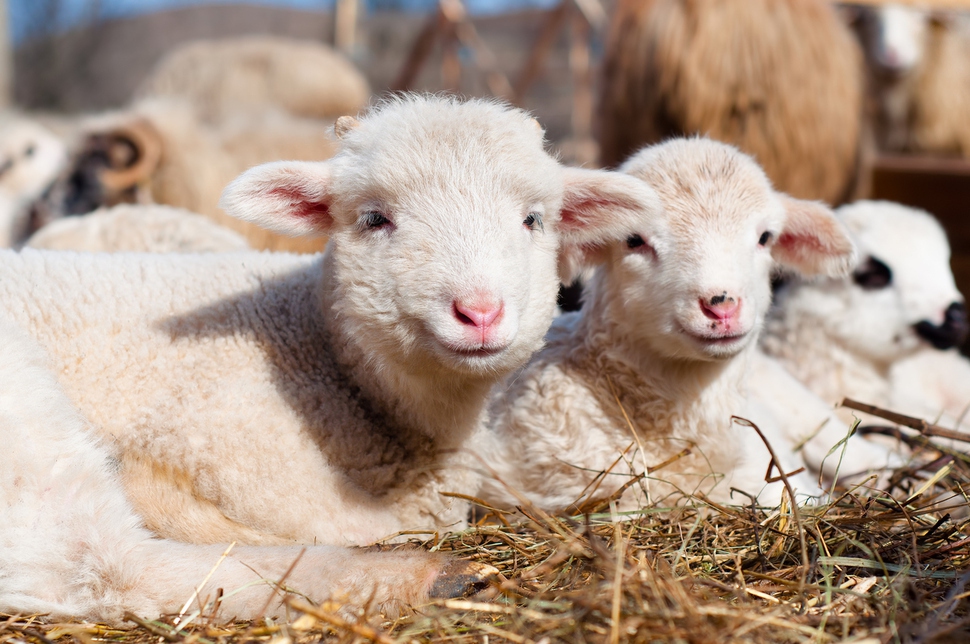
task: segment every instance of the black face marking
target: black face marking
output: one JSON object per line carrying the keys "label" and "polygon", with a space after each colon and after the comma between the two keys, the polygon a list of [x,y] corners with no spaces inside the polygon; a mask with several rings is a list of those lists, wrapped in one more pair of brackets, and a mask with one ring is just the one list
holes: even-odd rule
{"label": "black face marking", "polygon": [[634,234],[627,237],[626,243],[627,247],[631,249],[635,249],[644,246],[646,243],[644,239],[638,234]]}
{"label": "black face marking", "polygon": [[530,212],[528,216],[524,219],[523,224],[531,230],[544,230],[541,213],[535,212]]}
{"label": "black face marking", "polygon": [[773,234],[769,231],[764,231],[758,241],[759,246],[765,246],[773,239]]}
{"label": "black face marking", "polygon": [[864,290],[878,290],[886,288],[892,284],[892,271],[886,264],[874,257],[870,257],[861,263],[853,274],[853,280]]}
{"label": "black face marking", "polygon": [[921,321],[913,325],[916,332],[919,336],[926,340],[936,349],[943,350],[962,345],[966,339],[970,326],[965,305],[961,302],[954,302],[946,310],[943,323],[937,326],[928,321]]}

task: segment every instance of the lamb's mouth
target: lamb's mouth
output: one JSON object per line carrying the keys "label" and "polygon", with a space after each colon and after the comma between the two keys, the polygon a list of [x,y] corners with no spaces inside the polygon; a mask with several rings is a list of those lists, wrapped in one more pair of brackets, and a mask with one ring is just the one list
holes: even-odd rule
{"label": "lamb's mouth", "polygon": [[441,345],[451,354],[466,358],[486,358],[501,354],[509,348],[508,344],[498,345],[485,345],[474,347],[464,346],[448,343]]}
{"label": "lamb's mouth", "polygon": [[748,332],[740,332],[727,335],[704,335],[693,332],[686,329],[682,328],[682,332],[693,340],[705,346],[726,346],[734,344],[747,337]]}

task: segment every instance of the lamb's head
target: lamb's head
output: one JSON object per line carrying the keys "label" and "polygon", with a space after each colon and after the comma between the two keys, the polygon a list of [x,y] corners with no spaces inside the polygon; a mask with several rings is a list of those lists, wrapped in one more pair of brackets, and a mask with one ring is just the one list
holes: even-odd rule
{"label": "lamb's head", "polygon": [[803,274],[844,275],[854,260],[854,247],[832,212],[821,204],[797,200],[774,191],[762,170],[751,158],[728,145],[701,138],[677,139],[642,150],[623,165],[621,170],[655,188],[663,208],[659,215],[648,211],[620,237],[595,248],[580,249],[586,259],[604,263],[594,280],[593,291],[606,293],[611,307],[622,307],[610,315],[621,333],[657,357],[693,360],[720,360],[732,357],[755,341],[771,301],[770,277],[777,263]]}
{"label": "lamb's head", "polygon": [[890,202],[864,201],[841,207],[836,213],[850,231],[859,249],[860,263],[850,278],[793,285],[791,294],[784,294],[782,301],[789,315],[812,316],[830,337],[854,352],[874,361],[887,364],[906,356],[927,343],[940,349],[961,345],[966,338],[968,326],[963,297],[956,288],[949,264],[950,250],[945,233],[939,224],[929,213]]}
{"label": "lamb's head", "polygon": [[656,196],[648,186],[614,172],[565,169],[544,150],[543,132],[534,119],[521,110],[489,101],[408,96],[389,100],[359,120],[345,117],[336,122],[341,151],[327,162],[282,162],[253,168],[228,187],[221,204],[231,214],[288,234],[327,234],[338,316],[368,353],[415,371],[440,372],[441,368],[494,379],[522,364],[538,346],[554,315],[558,285],[557,256],[560,235],[606,224],[623,213],[655,208]]}
{"label": "lamb's head", "polygon": [[919,65],[925,54],[930,23],[930,13],[920,8],[892,3],[877,7],[859,8],[859,29],[868,62],[872,70],[879,76],[891,78],[900,77],[907,74]]}
{"label": "lamb's head", "polygon": [[64,142],[40,124],[30,119],[16,116],[6,116],[0,124],[0,201],[0,247],[8,247],[22,241],[28,233],[30,203],[44,192],[54,181],[67,160],[67,151]]}

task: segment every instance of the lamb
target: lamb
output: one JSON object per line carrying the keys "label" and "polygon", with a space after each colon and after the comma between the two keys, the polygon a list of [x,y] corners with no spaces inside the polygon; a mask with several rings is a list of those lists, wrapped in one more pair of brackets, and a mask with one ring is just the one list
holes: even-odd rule
{"label": "lamb", "polygon": [[[634,485],[620,499],[619,509],[635,509],[647,502],[670,502],[674,494],[703,493],[717,502],[747,504],[749,496],[731,496],[734,487],[764,503],[778,503],[782,484],[764,484],[770,456],[752,429],[732,426],[731,415],[744,416],[762,426],[789,473],[803,456],[813,468],[832,472],[838,460],[822,463],[829,449],[849,433],[837,423],[826,423],[799,457],[791,449],[832,413],[822,405],[821,416],[800,427],[771,426],[771,408],[745,390],[748,371],[769,361],[757,352],[757,335],[771,300],[770,273],[775,262],[807,275],[843,275],[852,265],[855,250],[845,231],[825,206],[776,193],[754,160],[728,145],[704,139],[675,139],[636,153],[620,170],[652,186],[660,196],[663,214],[645,213],[631,225],[578,247],[567,243],[562,252],[572,269],[597,264],[582,311],[558,317],[548,334],[546,346],[494,396],[490,429],[481,440],[487,463],[497,476],[485,480],[479,496],[497,505],[520,504],[519,497],[550,510],[615,494],[633,476],[645,476],[653,466],[669,463],[645,482],[646,499]],[[886,466],[888,451],[852,438],[846,460],[856,470]],[[791,477],[800,493],[819,494],[817,482],[805,474]],[[687,447],[692,454],[676,458]]]}
{"label": "lamb", "polygon": [[849,30],[839,19],[831,3],[823,0],[784,2],[765,0],[691,2],[687,0],[618,0],[607,41],[598,117],[602,164],[613,167],[642,146],[679,135],[699,134],[737,145],[759,161],[776,187],[792,196],[835,203],[843,202],[853,190],[859,153],[863,105],[863,66],[861,53]]}
{"label": "lamb", "polygon": [[54,180],[67,162],[67,149],[63,142],[40,123],[18,114],[6,113],[0,117],[0,248],[8,248],[27,235],[31,225],[30,206]]}
{"label": "lamb", "polygon": [[[762,348],[783,363],[790,372],[831,405],[847,397],[933,420],[942,414],[947,423],[960,417],[970,400],[970,370],[955,350],[966,338],[968,327],[964,299],[957,289],[949,265],[950,251],[943,228],[928,212],[889,202],[863,201],[842,207],[836,212],[853,236],[863,259],[850,277],[817,281],[793,280],[779,292],[777,304],[768,319]],[[851,418],[851,412],[842,410],[843,418]]]}
{"label": "lamb", "polygon": [[243,236],[204,217],[186,210],[160,205],[122,204],[111,208],[103,208],[84,216],[62,218],[42,228],[28,239],[24,246],[38,249],[83,251],[88,252],[225,252],[246,250],[250,248]]}
{"label": "lamb", "polygon": [[[392,554],[334,549],[373,543],[407,530],[446,530],[465,526],[467,505],[443,492],[474,493],[479,476],[465,465],[462,448],[482,423],[487,393],[494,382],[527,361],[552,321],[558,284],[557,249],[561,239],[577,244],[656,206],[656,195],[646,185],[622,174],[562,167],[544,150],[542,129],[525,112],[491,101],[406,96],[392,99],[358,121],[349,117],[337,121],[341,152],[327,162],[276,162],[251,169],[228,186],[221,200],[228,213],[290,234],[327,233],[332,240],[323,256],[254,253],[195,255],[90,254],[43,251],[0,252],[0,313],[42,347],[63,392],[4,358],[5,373],[77,410],[49,423],[75,461],[0,459],[0,468],[17,495],[19,476],[64,478],[47,496],[25,490],[21,506],[0,505],[0,537],[6,544],[0,570],[0,611],[15,612],[39,606],[57,616],[114,619],[127,609],[149,614],[175,610],[230,541],[247,546],[206,592],[238,583],[243,562],[272,580],[295,559],[294,544],[313,544],[286,583],[318,600],[344,592],[354,601],[419,603],[434,595],[455,595],[480,587],[490,569],[418,551]],[[89,529],[44,530],[58,515],[38,524],[10,521],[9,513],[35,510],[80,490],[91,497],[70,520]],[[41,400],[25,400],[24,423],[16,418],[19,400],[4,396],[2,439],[14,441],[47,422]],[[236,617],[253,618],[261,602],[243,597],[229,609]],[[36,555],[40,543],[54,551],[81,552],[67,563]],[[89,522],[106,514],[123,518],[97,533]],[[42,451],[48,434],[36,433]],[[104,473],[109,458],[116,475]]]}
{"label": "lamb", "polygon": [[965,116],[970,110],[970,17],[964,14],[932,12],[916,7],[888,4],[880,7],[858,7],[855,24],[865,51],[873,106],[872,120],[876,143],[880,149],[893,152],[928,152],[970,156],[970,129]]}

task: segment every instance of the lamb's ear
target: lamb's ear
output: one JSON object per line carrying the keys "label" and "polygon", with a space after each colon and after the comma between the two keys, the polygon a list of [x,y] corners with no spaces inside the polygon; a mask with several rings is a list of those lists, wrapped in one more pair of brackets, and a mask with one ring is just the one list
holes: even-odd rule
{"label": "lamb's ear", "polygon": [[645,213],[658,213],[661,209],[660,201],[655,191],[646,183],[628,175],[613,171],[566,168],[564,172],[565,188],[559,228],[560,239],[559,271],[561,280],[565,285],[573,282],[582,270],[602,262],[606,259],[609,244],[629,236]]}
{"label": "lamb's ear", "polygon": [[793,269],[804,276],[822,276],[840,277],[848,274],[856,264],[857,255],[855,247],[845,227],[836,217],[832,210],[822,203],[795,199],[785,195],[779,195],[786,214],[784,227],[772,249],[772,256],[779,264]]}
{"label": "lamb's ear", "polygon": [[328,234],[333,222],[330,210],[333,198],[330,167],[327,162],[306,162],[282,161],[257,166],[248,170],[229,184],[223,192],[219,204],[229,215],[279,233],[292,236],[311,236]]}

